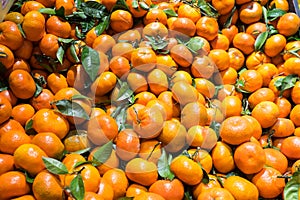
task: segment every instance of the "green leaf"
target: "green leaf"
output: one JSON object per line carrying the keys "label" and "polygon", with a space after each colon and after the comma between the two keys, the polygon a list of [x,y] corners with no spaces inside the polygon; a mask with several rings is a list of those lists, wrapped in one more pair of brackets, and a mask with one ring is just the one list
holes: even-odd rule
{"label": "green leaf", "polygon": [[79,155],[89,152],[91,149],[91,147],[87,147],[89,148],[82,149],[74,152],[71,152],[71,154],[81,154]]}
{"label": "green leaf", "polygon": [[63,59],[65,51],[63,47],[61,46],[60,46],[57,51],[56,54],[56,56],[58,60],[60,63],[61,65],[63,63]]}
{"label": "green leaf", "polygon": [[69,44],[74,43],[75,40],[71,38],[58,38],[58,40],[60,43]]}
{"label": "green leaf", "polygon": [[286,90],[290,89],[290,88],[294,87],[295,83],[299,80],[299,77],[297,75],[293,74],[287,76],[286,77],[280,78],[277,80],[276,80],[274,84],[276,88],[280,91],[280,94],[278,95],[282,96],[283,92]]}
{"label": "green leaf", "polygon": [[84,186],[84,184],[81,174],[77,174],[71,182],[70,185],[70,190],[73,197],[77,200],[83,200],[84,198],[85,191]]}
{"label": "green leaf", "polygon": [[75,164],[73,167],[76,168],[83,165],[87,164],[91,164],[94,162],[90,161],[80,161],[76,163]]}
{"label": "green leaf", "polygon": [[276,8],[274,9],[268,10],[267,13],[267,18],[271,21],[273,21],[285,14],[286,14],[286,11],[285,11],[281,9]]}
{"label": "green leaf", "polygon": [[167,179],[172,180],[176,177],[170,169],[170,164],[172,160],[172,156],[170,153],[169,157],[164,149],[162,149],[162,153],[159,159],[157,164],[158,168],[158,172],[161,177]]}
{"label": "green leaf", "polygon": [[98,165],[100,165],[104,163],[108,160],[111,155],[113,147],[113,143],[114,142],[110,141],[109,142],[105,144],[98,149],[96,151],[93,156],[93,162],[94,162]]}
{"label": "green leaf", "polygon": [[72,96],[71,99],[72,100],[81,99],[85,99],[90,100],[90,98],[84,95],[80,94],[76,94]]}
{"label": "green leaf", "polygon": [[262,12],[265,24],[267,25],[268,24],[268,20],[267,13],[268,12],[266,8],[263,6],[262,7]]}
{"label": "green leaf", "polygon": [[99,53],[95,50],[87,46],[84,46],[82,50],[81,59],[82,64],[85,70],[89,76],[92,81],[96,81],[95,80],[98,75],[99,68],[100,66],[100,62],[101,62],[99,57]]}
{"label": "green leaf", "polygon": [[54,15],[56,15],[56,12],[54,8],[40,8],[38,11],[43,14]]}
{"label": "green leaf", "polygon": [[199,50],[204,46],[204,44],[203,40],[202,40],[198,38],[194,37],[192,38],[188,41],[187,46],[189,49],[190,50],[193,52],[195,52],[195,53]]}
{"label": "green leaf", "polygon": [[34,177],[32,177],[27,171],[23,172],[25,173],[26,181],[28,183],[32,184],[34,181]]}
{"label": "green leaf", "polygon": [[21,24],[17,24],[17,26],[22,36],[26,39],[26,35],[23,29]]}
{"label": "green leaf", "polygon": [[205,184],[208,184],[209,182],[209,178],[208,174],[202,166],[201,167],[201,168],[203,172],[203,177],[201,182]]}
{"label": "green leaf", "polygon": [[234,7],[231,11],[229,16],[226,21],[223,25],[224,28],[229,28],[231,26],[233,17],[236,10],[236,6],[234,6]]}
{"label": "green leaf", "polygon": [[110,12],[112,12],[116,10],[127,10],[128,11],[129,10],[128,5],[127,5],[125,0],[117,0],[117,1],[113,7]]}
{"label": "green leaf", "polygon": [[[197,7],[200,8],[202,14],[208,16],[212,17],[217,18],[219,15],[215,8],[212,6],[211,5],[211,4],[204,0],[198,0]],[[193,8],[194,7],[196,6],[192,4]]]}
{"label": "green leaf", "polygon": [[121,82],[119,79],[118,82],[120,86],[119,92],[117,97],[117,101],[121,101],[125,100],[129,98],[133,95],[134,92],[130,89],[130,87],[127,82]]}
{"label": "green leaf", "polygon": [[70,46],[70,53],[71,55],[74,59],[76,63],[80,62],[80,61],[77,55],[75,46],[76,45],[72,44]]}
{"label": "green leaf", "polygon": [[33,127],[33,119],[30,119],[25,125],[25,130],[28,135],[35,135],[36,133],[37,132],[33,129],[32,125]]}
{"label": "green leaf", "polygon": [[76,117],[88,120],[89,118],[88,114],[86,112],[81,105],[75,102],[73,102],[70,100],[58,100],[60,101],[55,101],[53,104],[57,107],[58,111],[64,115],[69,116]]}
{"label": "green leaf", "polygon": [[101,19],[105,16],[108,16],[108,12],[105,6],[104,5],[99,3],[95,1],[88,1],[84,3],[81,3],[81,8],[86,15],[94,18]]}
{"label": "green leaf", "polygon": [[43,85],[47,84],[47,83],[44,77],[42,76],[38,77],[38,78],[33,76],[34,82],[35,80],[36,90],[34,94],[34,98],[35,97],[39,96],[43,89]]}
{"label": "green leaf", "polygon": [[109,24],[109,16],[106,16],[102,18],[102,22],[99,23],[95,28],[96,35],[100,36],[98,35],[100,35],[108,28]]}
{"label": "green leaf", "polygon": [[267,31],[265,32],[263,32],[259,34],[255,41],[254,45],[255,51],[259,51],[262,50],[263,47],[269,35]]}
{"label": "green leaf", "polygon": [[121,197],[116,200],[133,200],[135,198],[133,197]]}
{"label": "green leaf", "polygon": [[138,0],[132,0],[132,8],[137,9],[139,8]]}
{"label": "green leaf", "polygon": [[142,1],[140,2],[139,3],[140,7],[145,10],[149,10],[149,6],[144,2]]}
{"label": "green leaf", "polygon": [[168,17],[177,17],[178,15],[174,10],[170,9],[165,9],[163,10],[165,14],[167,14]]}
{"label": "green leaf", "polygon": [[300,181],[300,171],[296,171],[292,176],[290,180],[286,183],[283,194],[284,198],[284,199],[291,200],[297,200],[299,199],[299,195]]}
{"label": "green leaf", "polygon": [[47,170],[52,173],[58,175],[64,174],[68,174],[69,173],[67,168],[63,163],[58,160],[52,158],[44,157],[42,159],[45,165]]}
{"label": "green leaf", "polygon": [[8,90],[9,86],[8,88],[8,84],[6,80],[4,80],[0,79],[0,92],[7,90]]}

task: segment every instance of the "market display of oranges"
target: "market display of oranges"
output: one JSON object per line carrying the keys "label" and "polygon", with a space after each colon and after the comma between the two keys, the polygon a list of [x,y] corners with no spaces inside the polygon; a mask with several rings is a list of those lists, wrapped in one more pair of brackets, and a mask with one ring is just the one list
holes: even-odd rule
{"label": "market display of oranges", "polygon": [[287,0],[254,1],[248,0],[207,0],[201,1],[127,0],[17,0],[0,23],[0,200],[66,200],[120,200],[124,199],[143,200],[183,200],[234,199],[239,200],[278,199],[299,200],[300,160],[300,19]]}

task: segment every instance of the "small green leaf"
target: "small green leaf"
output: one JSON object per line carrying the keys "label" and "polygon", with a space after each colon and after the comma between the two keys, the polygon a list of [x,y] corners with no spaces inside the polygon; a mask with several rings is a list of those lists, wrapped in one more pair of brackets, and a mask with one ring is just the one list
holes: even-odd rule
{"label": "small green leaf", "polygon": [[98,75],[99,68],[100,66],[100,62],[101,62],[99,57],[99,53],[95,50],[87,46],[84,46],[82,50],[81,59],[82,64],[85,70],[89,76],[92,81],[94,81]]}
{"label": "small green leaf", "polygon": [[286,13],[287,12],[281,9],[276,8],[274,9],[268,10],[267,13],[267,18],[270,20],[268,21],[273,21],[280,17]]}
{"label": "small green leaf", "polygon": [[61,46],[60,46],[57,51],[56,54],[56,56],[58,60],[60,63],[61,65],[63,63],[63,59],[65,51],[63,47]]}
{"label": "small green leaf", "polygon": [[122,197],[118,198],[118,200],[133,200],[135,198],[133,197]]}
{"label": "small green leaf", "polygon": [[167,14],[168,17],[177,17],[178,15],[174,10],[170,9],[165,9],[163,10],[165,14]]}
{"label": "small green leaf", "polygon": [[77,200],[83,200],[84,198],[85,193],[84,184],[81,174],[77,174],[71,182],[70,185],[71,195]]}
{"label": "small green leaf", "polygon": [[259,34],[255,41],[254,45],[255,51],[259,51],[262,50],[263,47],[269,35],[267,31],[265,32],[263,32]]}
{"label": "small green leaf", "polygon": [[64,115],[69,116],[76,117],[88,120],[89,118],[88,114],[86,112],[81,105],[77,103],[70,100],[59,100],[52,103],[57,107],[58,111]]}
{"label": "small green leaf", "polygon": [[262,12],[265,24],[267,25],[268,24],[268,20],[267,13],[268,12],[266,8],[263,6],[262,7]]}
{"label": "small green leaf", "polygon": [[37,132],[33,129],[32,125],[33,127],[33,119],[30,119],[25,125],[25,130],[28,135],[35,135],[36,133]]}
{"label": "small green leaf", "polygon": [[113,143],[114,142],[110,141],[109,142],[105,144],[98,149],[96,151],[93,156],[93,162],[94,162],[98,165],[100,165],[106,162],[111,155],[113,147]]}
{"label": "small green leaf", "polygon": [[137,9],[139,8],[138,0],[132,0],[132,8]]}
{"label": "small green leaf", "polygon": [[27,171],[23,172],[25,173],[26,181],[28,183],[32,184],[34,181],[34,177],[32,177]]}
{"label": "small green leaf", "polygon": [[70,153],[73,154],[81,154],[79,155],[86,153],[90,151],[92,149],[89,147],[84,149],[83,149],[73,152]]}
{"label": "small green leaf", "polygon": [[72,167],[76,168],[83,165],[87,164],[91,164],[94,162],[90,161],[80,161],[78,162]]}
{"label": "small green leaf", "polygon": [[231,26],[233,17],[236,10],[236,6],[234,6],[234,7],[231,11],[229,16],[226,21],[223,25],[224,28],[229,28]]}
{"label": "small green leaf", "polygon": [[189,49],[190,50],[192,50],[192,52],[196,52],[200,50],[204,45],[204,44],[203,40],[202,40],[198,38],[194,37],[192,38],[188,41],[187,46]]}
{"label": "small green leaf", "polygon": [[95,29],[96,35],[100,36],[98,35],[100,35],[108,28],[109,24],[109,16],[106,16],[102,18],[102,22],[100,22],[96,27],[95,25]]}
{"label": "small green leaf", "polygon": [[71,99],[72,100],[81,99],[85,99],[90,100],[90,98],[84,95],[80,94],[76,94],[72,96]]}
{"label": "small green leaf", "polygon": [[67,174],[69,173],[67,168],[63,163],[58,160],[51,158],[43,157],[42,159],[48,171],[52,173],[57,175],[62,174]]}
{"label": "small green leaf", "polygon": [[162,153],[159,159],[157,164],[158,168],[158,172],[161,177],[167,179],[172,180],[176,177],[170,169],[170,164],[172,160],[172,156],[170,153],[169,157],[164,149],[162,149]]}
{"label": "small green leaf", "polygon": [[77,55],[75,46],[76,45],[72,44],[70,46],[70,51],[71,55],[75,61],[76,63],[80,62],[80,61]]}
{"label": "small green leaf", "polygon": [[142,1],[140,2],[139,3],[140,7],[145,10],[149,10],[149,6],[144,2]]}
{"label": "small green leaf", "polygon": [[40,8],[38,11],[43,14],[54,15],[56,15],[56,12],[54,8]]}
{"label": "small green leaf", "polygon": [[105,6],[104,5],[99,3],[95,1],[88,1],[84,3],[81,3],[81,8],[85,15],[89,16],[94,18],[101,19],[105,16],[108,16],[108,12]]}
{"label": "small green leaf", "polygon": [[23,29],[21,24],[17,24],[17,26],[22,36],[26,39],[26,35]]}
{"label": "small green leaf", "polygon": [[129,10],[128,5],[127,5],[125,0],[117,0],[117,1],[113,7],[111,11],[112,12],[116,10],[127,10],[128,11]]}
{"label": "small green leaf", "polygon": [[283,194],[284,198],[284,199],[291,200],[297,200],[299,199],[299,195],[300,181],[300,171],[295,171],[290,180],[286,183]]}
{"label": "small green leaf", "polygon": [[203,173],[203,177],[201,182],[205,184],[208,184],[209,182],[209,178],[208,174],[202,166],[201,166]]}
{"label": "small green leaf", "polygon": [[121,82],[119,79],[118,82],[120,86],[119,92],[118,94],[117,101],[121,101],[125,100],[129,98],[133,95],[133,91],[130,88],[130,87],[127,82]]}
{"label": "small green leaf", "polygon": [[278,95],[282,96],[283,92],[286,90],[290,89],[290,88],[294,87],[295,83],[299,80],[299,77],[297,75],[293,74],[287,76],[286,77],[280,78],[277,80],[276,80],[274,84],[276,88],[280,91],[280,94]]}

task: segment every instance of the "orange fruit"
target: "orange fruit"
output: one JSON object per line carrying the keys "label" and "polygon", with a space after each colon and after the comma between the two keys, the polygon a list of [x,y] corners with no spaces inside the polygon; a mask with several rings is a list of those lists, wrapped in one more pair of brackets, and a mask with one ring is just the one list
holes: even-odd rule
{"label": "orange fruit", "polygon": [[193,194],[193,196],[196,200],[200,194],[205,192],[207,190],[211,188],[218,187],[216,188],[221,188],[221,186],[215,175],[208,174],[209,180],[209,181],[210,182],[206,183],[201,182],[201,183],[197,185],[192,188]]}
{"label": "orange fruit", "polygon": [[170,180],[158,180],[151,185],[149,189],[149,192],[152,192],[158,194],[164,198],[166,200],[181,200],[184,196],[184,187],[181,181],[175,178],[176,179]]}
{"label": "orange fruit", "polygon": [[171,23],[170,19],[172,18],[168,18],[167,24],[169,29],[171,30],[170,33],[172,37],[179,36],[191,37],[195,35],[196,31],[196,26],[192,19],[191,19],[187,17],[176,17],[175,19],[174,17]]}
{"label": "orange fruit", "polygon": [[246,33],[250,34],[255,38],[257,38],[259,34],[266,31],[267,30],[266,28],[266,24],[261,22],[254,22],[256,23],[252,23],[248,25],[246,29]]}
{"label": "orange fruit", "polygon": [[55,9],[61,9],[59,8],[64,7],[65,11],[64,12],[65,15],[71,15],[75,9],[76,9],[74,0],[56,0],[55,3]]}
{"label": "orange fruit", "polygon": [[268,57],[265,53],[258,51],[259,52],[254,52],[247,56],[245,64],[246,64],[247,69],[257,69],[261,66],[266,63],[270,63],[271,61],[270,57]]}
{"label": "orange fruit", "polygon": [[[119,163],[119,159],[116,154],[116,151],[113,149],[111,154],[109,158],[103,163],[102,164],[97,166],[99,172],[101,176],[107,171],[113,168],[118,168],[120,161]],[[88,160],[92,160],[94,153],[95,152],[101,147],[96,147],[96,148],[92,150],[88,158]]]}
{"label": "orange fruit", "polygon": [[85,192],[84,199],[85,200],[104,200],[104,198],[100,195],[94,192]]}
{"label": "orange fruit", "polygon": [[234,169],[235,167],[235,165],[233,157],[233,152],[230,146],[223,142],[219,141],[218,141],[215,146],[212,150],[211,155],[213,163],[213,165],[219,172],[223,173],[227,173]]}
{"label": "orange fruit", "polygon": [[198,98],[198,91],[192,86],[184,81],[178,81],[173,85],[171,89],[173,96],[173,98],[181,105],[179,106],[184,106],[189,103],[196,102]]}
{"label": "orange fruit", "polygon": [[126,193],[127,187],[128,189],[129,184],[128,180],[124,171],[120,169],[113,169],[109,170],[104,174],[102,178],[104,179],[112,186],[114,194],[114,199],[116,199],[120,197],[123,197]]}
{"label": "orange fruit", "polygon": [[[79,172],[82,177],[85,192],[97,192],[99,188],[100,180],[100,176],[99,172],[96,167],[91,164],[83,164],[73,169],[71,172]],[[71,183],[71,182],[77,175],[76,173],[72,173],[70,174],[64,175],[63,179],[64,185],[65,187],[69,187]]]}
{"label": "orange fruit", "polygon": [[216,199],[220,199],[233,200],[235,199],[231,193],[226,189],[217,187],[212,187],[214,188],[210,188],[199,194],[198,198],[196,199],[199,200]]}
{"label": "orange fruit", "polygon": [[219,25],[218,24],[216,19],[211,17],[206,16],[202,16],[197,22],[196,25],[196,29],[197,35],[202,37],[208,40],[209,41],[213,40],[214,38],[218,36]]}
{"label": "orange fruit", "polygon": [[15,150],[13,155],[14,157],[15,166],[22,169],[26,170],[30,175],[34,176],[38,174],[40,172],[45,169],[45,166],[43,162],[42,157],[47,157],[46,153],[39,147],[37,145],[33,144],[23,144],[20,146]]}
{"label": "orange fruit", "polygon": [[195,23],[200,19],[201,15],[201,13],[195,8],[190,5],[186,4],[181,4],[178,8],[177,13],[179,18],[188,18],[190,19]]}
{"label": "orange fruit", "polygon": [[154,51],[152,49],[144,47],[141,47],[134,50],[131,55],[131,61],[132,67],[139,70],[144,72],[148,72],[155,68],[156,60],[156,55]]}
{"label": "orange fruit", "polygon": [[12,108],[13,110],[12,106],[10,102],[4,95],[0,95],[0,106],[1,104],[0,111],[1,111],[0,118],[0,124],[1,124],[9,119],[12,114]]}
{"label": "orange fruit", "polygon": [[97,96],[102,96],[106,94],[112,90],[116,85],[117,80],[117,76],[113,73],[108,71],[100,74],[93,83],[91,87],[91,91]]}
{"label": "orange fruit", "polygon": [[178,44],[174,46],[170,49],[170,55],[177,64],[182,67],[188,67],[192,64],[193,60],[193,56],[189,49],[183,44]]}
{"label": "orange fruit", "polygon": [[283,192],[285,185],[285,181],[283,180],[285,179],[278,177],[282,175],[279,171],[271,167],[265,167],[258,173],[253,176],[252,181],[255,185],[259,191],[259,195],[263,198],[274,198],[278,196]]}
{"label": "orange fruit", "polygon": [[59,181],[54,175],[49,172],[45,171],[41,171],[41,172],[37,174],[37,175],[34,179],[32,186],[32,190],[33,194],[36,199],[62,199],[63,195],[63,188]]}
{"label": "orange fruit", "polygon": [[154,69],[148,73],[147,80],[149,87],[151,92],[157,96],[162,92],[167,91],[169,86],[168,79],[168,77],[162,70],[158,69]]}
{"label": "orange fruit", "polygon": [[267,88],[259,88],[259,89],[255,91],[249,95],[248,100],[250,108],[254,108],[257,104],[263,101],[269,101],[274,102],[275,100],[275,95],[273,91],[271,89]]}
{"label": "orange fruit", "polygon": [[49,33],[57,36],[58,37],[63,38],[67,38],[70,36],[71,32],[71,26],[69,22],[67,21],[65,21],[57,16],[52,16],[48,18],[46,22],[46,29],[47,33]]}
{"label": "orange fruit", "polygon": [[226,70],[228,67],[229,69],[230,59],[230,58],[228,54],[225,50],[221,49],[214,49],[209,52],[208,57],[214,62],[216,66],[219,71]]}
{"label": "orange fruit", "polygon": [[142,193],[147,192],[148,189],[144,186],[143,186],[139,184],[133,183],[129,185],[126,192],[126,197],[134,197],[141,194]]}
{"label": "orange fruit", "polygon": [[204,56],[200,57],[196,56],[198,57],[195,57],[193,62],[191,66],[191,71],[192,75],[196,78],[205,78],[207,79],[211,77],[215,71],[215,64],[208,56]]}
{"label": "orange fruit", "polygon": [[269,65],[267,62],[266,64],[262,64],[257,70],[262,76],[263,80],[263,86],[267,87],[273,78],[274,77],[279,74],[278,68],[273,64],[269,63]]}
{"label": "orange fruit", "polygon": [[282,97],[277,97],[274,102],[276,102],[274,103],[278,106],[280,114],[279,117],[283,118],[288,116],[291,110],[291,104],[286,98]]}
{"label": "orange fruit", "polygon": [[23,144],[27,144],[30,143],[31,139],[26,133],[21,130],[9,130],[9,131],[2,133],[0,139],[0,151],[4,153],[13,154],[16,149]]}
{"label": "orange fruit", "polygon": [[261,19],[262,15],[262,7],[260,3],[256,2],[249,2],[242,5],[241,6],[239,10],[239,18],[243,23],[247,24],[251,24],[257,22]]}
{"label": "orange fruit", "polygon": [[120,42],[120,41],[113,46],[111,52],[112,50],[112,55],[115,56],[122,56],[126,58],[130,61],[131,59],[131,53],[133,52],[134,48],[132,44],[131,45],[130,41],[126,42]]}
{"label": "orange fruit", "polygon": [[0,175],[1,175],[9,171],[13,171],[14,167],[14,159],[12,155],[1,153],[0,156]]}
{"label": "orange fruit", "polygon": [[292,121],[292,120],[285,118],[278,118],[278,119],[275,124],[271,127],[271,129],[273,132],[273,136],[276,137],[287,137],[293,134],[295,130],[295,127],[293,122]]}
{"label": "orange fruit", "polygon": [[237,147],[234,153],[234,160],[236,165],[243,173],[248,174],[253,174],[258,172],[262,169],[265,164],[266,160],[266,156],[263,149],[259,144],[252,142],[245,142]]}
{"label": "orange fruit", "polygon": [[40,147],[48,156],[54,158],[59,159],[62,157],[64,150],[64,145],[60,139],[57,135],[51,132],[41,132],[37,134],[32,138],[31,143],[36,145]]}
{"label": "orange fruit", "polygon": [[250,140],[250,139],[253,134],[253,128],[251,124],[247,119],[240,116],[233,116],[228,118],[227,118],[221,123],[220,132],[220,136],[224,142],[229,143],[227,144],[237,145],[241,144]]}
{"label": "orange fruit", "polygon": [[246,119],[252,124],[252,128],[254,129],[253,135],[252,136],[257,139],[260,139],[262,134],[262,128],[259,122],[253,117],[249,115],[243,115],[242,117]]}
{"label": "orange fruit", "polygon": [[253,92],[257,90],[263,86],[263,78],[261,74],[258,71],[254,70],[246,70],[242,72],[239,77],[239,81],[241,81],[242,85],[241,84],[240,88],[248,92]]}
{"label": "orange fruit", "polygon": [[29,12],[25,14],[24,19],[22,24],[22,28],[26,36],[26,38],[27,40],[35,42],[40,40],[43,36],[45,33],[45,17],[40,12],[36,11],[29,11]]}
{"label": "orange fruit", "polygon": [[287,37],[295,34],[299,29],[300,25],[300,21],[299,16],[298,17],[295,13],[289,12],[287,13],[286,13],[280,17],[277,23],[277,25],[276,27],[279,33]]}
{"label": "orange fruit", "polygon": [[203,126],[207,123],[208,119],[207,110],[206,112],[206,107],[202,104],[198,102],[192,102],[187,104],[183,107],[183,108],[181,112],[181,124],[186,128],[188,129],[195,125],[199,125]]}
{"label": "orange fruit", "polygon": [[233,39],[233,47],[234,47],[240,50],[245,54],[248,55],[254,52],[254,47],[255,39],[249,34],[245,32],[240,32],[236,34]]}
{"label": "orange fruit", "polygon": [[183,182],[188,185],[195,185],[201,182],[201,181],[203,177],[203,173],[201,168],[196,162],[189,158],[183,155],[179,155],[173,159],[170,165],[170,170],[174,173],[177,178]]}
{"label": "orange fruit", "polygon": [[239,176],[229,176],[226,180],[225,178],[224,187],[224,188],[228,190],[234,197],[236,199],[258,199],[259,195],[258,189],[257,189],[255,185],[246,179]]}
{"label": "orange fruit", "polygon": [[129,61],[128,59],[122,56],[114,56],[110,61],[109,67],[112,72],[119,78],[122,78],[126,76],[130,70],[130,66]]}
{"label": "orange fruit", "polygon": [[45,7],[42,3],[35,1],[29,1],[24,3],[23,3],[21,7],[21,14],[25,15],[27,13],[30,11],[37,11],[42,8],[46,8]]}
{"label": "orange fruit", "polygon": [[256,119],[257,119],[260,124],[261,124],[262,128],[266,128],[270,127],[275,124],[277,120],[280,113],[279,114],[279,109],[277,105],[274,103],[270,101],[263,101],[259,103],[253,108],[251,115]]}
{"label": "orange fruit", "polygon": [[111,49],[116,43],[115,39],[111,36],[107,34],[102,34],[97,37],[96,37],[94,41],[93,40],[92,48],[98,51],[102,51],[103,53],[107,53],[107,51]]}
{"label": "orange fruit", "polygon": [[15,50],[19,48],[23,45],[24,39],[22,36],[20,31],[16,23],[11,21],[5,21],[0,23],[0,33],[1,31],[0,38],[0,42],[1,44],[6,46],[12,50]]}
{"label": "orange fruit", "polygon": [[184,147],[186,143],[185,141],[187,132],[186,131],[185,127],[177,120],[173,118],[173,119],[165,121],[161,132],[158,137],[158,139],[161,143],[162,141],[162,146],[169,152],[178,152]]}
{"label": "orange fruit", "polygon": [[24,174],[18,171],[10,171],[0,175],[0,180],[2,184],[0,186],[0,198],[3,199],[10,199],[24,195],[29,194],[30,190],[30,186],[29,185],[26,181],[26,178]]}
{"label": "orange fruit", "polygon": [[[231,44],[235,35],[239,32],[237,26],[233,24],[232,24],[228,27],[224,27],[221,31],[222,34],[228,38],[229,42],[229,44]],[[238,11],[234,12],[234,13],[238,13],[236,12]]]}
{"label": "orange fruit", "polygon": [[285,36],[284,36],[280,34],[277,34],[273,35],[267,39],[265,44],[264,47],[264,51],[267,56],[272,57],[276,56],[278,54],[283,50],[286,45],[286,40]]}
{"label": "orange fruit", "polygon": [[149,192],[144,192],[134,197],[133,200],[165,200],[165,198],[164,198],[160,195],[155,193]]}
{"label": "orange fruit", "polygon": [[196,125],[191,127],[188,130],[186,140],[188,144],[192,147],[200,147],[204,149],[208,149],[208,150],[212,149],[215,145],[218,139],[216,134],[214,130],[210,128],[205,126]]}
{"label": "orange fruit", "polygon": [[40,109],[40,110],[36,112],[32,119],[33,120],[32,124],[32,128],[37,132],[52,132],[58,136],[61,139],[65,137],[69,131],[70,128],[69,123],[63,115],[51,109]]}
{"label": "orange fruit", "polygon": [[216,10],[217,10],[220,15],[224,15],[230,12],[233,8],[235,4],[235,1],[231,0],[226,1],[224,2],[225,1],[216,0],[212,0],[212,7],[213,5]]}
{"label": "orange fruit", "polygon": [[107,114],[103,114],[92,118],[88,123],[87,134],[88,138],[95,144],[98,145],[102,145],[106,143],[111,140],[114,140],[118,133],[118,126],[114,118],[113,118]]}
{"label": "orange fruit", "polygon": [[288,159],[293,160],[297,160],[299,159],[298,152],[300,150],[299,145],[300,137],[296,136],[292,136],[284,138],[281,145],[280,150]]}
{"label": "orange fruit", "polygon": [[140,110],[132,116],[133,122],[133,130],[138,134],[140,138],[145,138],[149,139],[154,138],[159,135],[159,134],[163,127],[163,123],[164,121],[162,112],[160,112],[158,107],[152,106],[154,107],[147,107],[146,105],[146,107]]}
{"label": "orange fruit", "polygon": [[199,162],[204,170],[209,174],[212,168],[213,163],[212,162],[212,158],[208,151],[209,150],[200,149],[196,149],[192,148],[188,150],[188,152],[191,157],[194,161]]}
{"label": "orange fruit", "polygon": [[24,126],[28,119],[29,120],[35,113],[35,111],[33,107],[29,104],[19,104],[13,107],[11,117],[17,121],[23,126]]}
{"label": "orange fruit", "polygon": [[112,185],[110,185],[110,183],[103,178],[101,178],[100,181],[99,188],[97,192],[97,194],[101,196],[104,200],[113,199],[114,193]]}
{"label": "orange fruit", "polygon": [[27,99],[31,98],[34,94],[36,90],[36,86],[34,80],[30,74],[30,73],[24,70],[18,69],[19,70],[15,70],[10,73],[8,80],[10,88],[16,97],[22,99]]}
{"label": "orange fruit", "polygon": [[264,150],[266,157],[266,166],[272,167],[279,171],[282,175],[283,174],[287,171],[288,165],[288,161],[285,155],[278,150],[277,150],[273,148],[265,148]]}
{"label": "orange fruit", "polygon": [[167,16],[165,12],[161,9],[155,8],[151,8],[146,14],[143,18],[143,21],[145,25],[149,24],[153,22],[159,22],[165,25],[167,24]]}
{"label": "orange fruit", "polygon": [[234,116],[241,116],[242,110],[242,101],[236,96],[228,96],[224,98],[221,105],[221,110],[223,114],[225,117],[226,118]]}
{"label": "orange fruit", "polygon": [[129,180],[130,180],[136,183],[140,184],[144,186],[149,186],[153,184],[153,183],[157,181],[158,177],[157,167],[155,163],[149,161],[142,158],[133,158],[126,164],[125,169],[125,173]]}
{"label": "orange fruit", "polygon": [[123,10],[115,10],[117,11],[113,11],[110,18],[110,27],[116,32],[121,32],[131,29],[133,25],[133,19],[131,13],[127,11]]}
{"label": "orange fruit", "polygon": [[116,148],[116,152],[118,156],[120,159],[128,161],[135,157],[138,153],[140,149],[140,140],[137,134],[134,130],[130,129],[125,129],[121,131],[120,131],[115,140]]}

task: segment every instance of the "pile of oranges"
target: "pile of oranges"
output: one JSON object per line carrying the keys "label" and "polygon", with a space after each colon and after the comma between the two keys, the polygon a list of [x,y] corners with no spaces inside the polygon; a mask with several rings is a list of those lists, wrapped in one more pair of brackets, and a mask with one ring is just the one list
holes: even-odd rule
{"label": "pile of oranges", "polygon": [[0,200],[57,200],[61,199],[92,200],[185,200],[227,199],[232,200],[283,199],[290,200],[299,198],[300,158],[300,17],[290,11],[288,0],[190,0],[186,1],[142,0],[16,0],[0,26]]}

